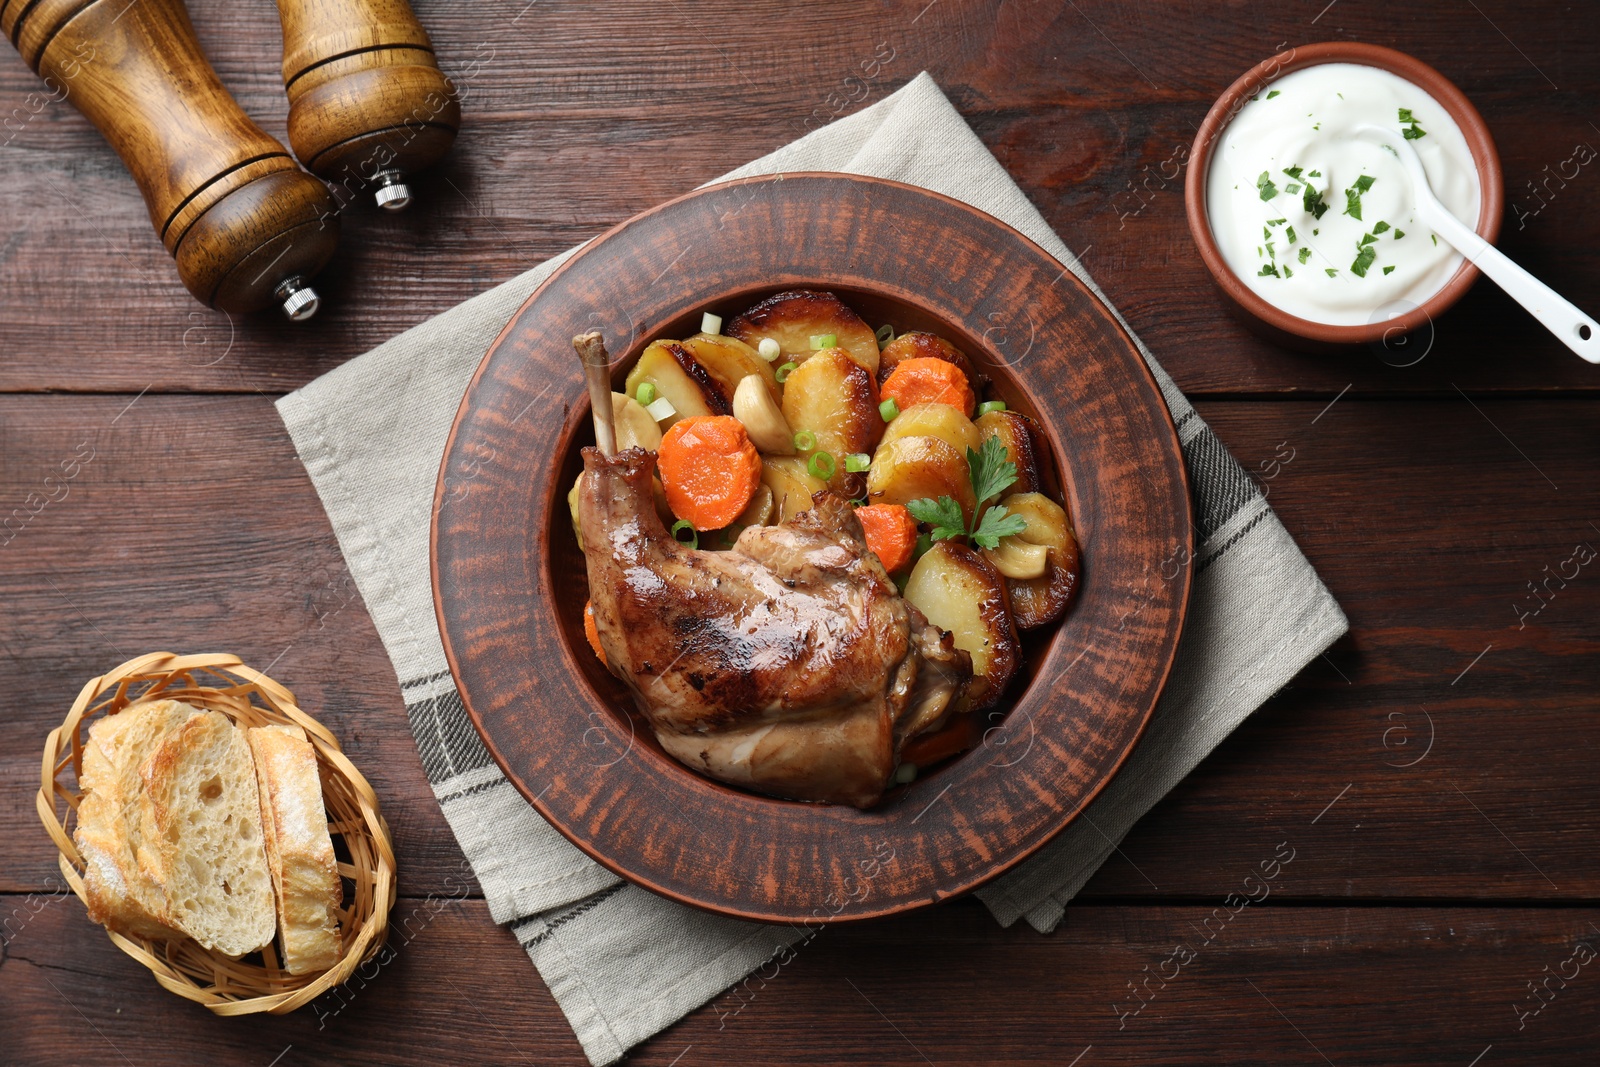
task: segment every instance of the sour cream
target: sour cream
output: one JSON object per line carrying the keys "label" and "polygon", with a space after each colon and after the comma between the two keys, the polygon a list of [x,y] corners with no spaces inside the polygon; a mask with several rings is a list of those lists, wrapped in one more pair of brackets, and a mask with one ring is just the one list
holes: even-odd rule
{"label": "sour cream", "polygon": [[1208,219],[1214,239],[1230,269],[1264,300],[1299,318],[1330,325],[1365,325],[1409,311],[1440,289],[1457,271],[1463,257],[1416,220],[1411,184],[1399,159],[1389,150],[1355,135],[1358,127],[1372,122],[1405,132],[1420,157],[1435,196],[1469,227],[1476,227],[1481,203],[1477,171],[1465,138],[1444,107],[1423,89],[1387,71],[1350,62],[1308,66],[1277,79],[1248,101],[1223,130],[1207,176]]}

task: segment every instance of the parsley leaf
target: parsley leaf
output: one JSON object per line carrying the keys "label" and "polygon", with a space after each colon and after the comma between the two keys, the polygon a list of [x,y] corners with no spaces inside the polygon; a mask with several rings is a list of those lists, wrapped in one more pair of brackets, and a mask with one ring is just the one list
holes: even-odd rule
{"label": "parsley leaf", "polygon": [[1275,264],[1263,264],[1258,272],[1258,276],[1262,277],[1266,276],[1281,277]]}
{"label": "parsley leaf", "polygon": [[1397,240],[1402,238],[1406,235],[1404,231],[1397,228],[1394,231],[1394,239]]}
{"label": "parsley leaf", "polygon": [[1376,248],[1369,244],[1361,244],[1359,248],[1358,254],[1350,268],[1353,274],[1359,277],[1365,277],[1368,269],[1376,258]]}
{"label": "parsley leaf", "polygon": [[975,499],[979,504],[996,496],[1017,481],[1017,466],[1009,461],[1007,449],[998,437],[988,437],[983,441],[980,450],[967,449],[966,455],[969,465],[969,475]]}
{"label": "parsley leaf", "polygon": [[965,518],[960,505],[949,496],[942,496],[936,501],[926,498],[910,501],[906,506],[914,518],[933,527],[931,534],[933,541],[964,536],[966,532]]}
{"label": "parsley leaf", "polygon": [[1310,248],[1307,246],[1302,246],[1299,251],[1298,257],[1300,262],[1303,264],[1307,263],[1312,253]]}
{"label": "parsley leaf", "polygon": [[1330,277],[1335,277],[1338,272],[1336,268],[1325,268],[1325,273]]}
{"label": "parsley leaf", "polygon": [[1389,230],[1391,227],[1388,222],[1379,220],[1375,225],[1372,232],[1375,234],[1380,234]]}
{"label": "parsley leaf", "polygon": [[1358,220],[1362,220],[1361,198],[1363,193],[1372,187],[1375,179],[1370,175],[1363,174],[1357,178],[1354,186],[1346,189],[1347,207],[1343,213]]}
{"label": "parsley leaf", "polygon": [[1297,239],[1297,235],[1294,227],[1291,225],[1286,228],[1286,235],[1290,244],[1296,243]]}
{"label": "parsley leaf", "polygon": [[1388,275],[1396,269],[1394,265],[1390,265],[1383,268],[1383,274]]}
{"label": "parsley leaf", "polygon": [[1299,180],[1303,177],[1303,169],[1299,165],[1294,167],[1284,168],[1283,172],[1292,178]]}
{"label": "parsley leaf", "polygon": [[1326,212],[1329,206],[1324,202],[1323,193],[1308,183],[1303,187],[1302,198],[1304,210],[1313,215],[1314,219],[1319,220]]}
{"label": "parsley leaf", "polygon": [[1270,201],[1279,193],[1276,185],[1272,182],[1268,171],[1263,171],[1257,181],[1261,201]]}
{"label": "parsley leaf", "polygon": [[1398,108],[1398,122],[1408,127],[1401,132],[1404,138],[1410,140],[1415,140],[1426,136],[1426,132],[1421,129],[1411,110],[1407,108]]}
{"label": "parsley leaf", "polygon": [[986,510],[971,536],[974,543],[983,548],[990,549],[996,548],[1001,538],[1022,533],[1027,529],[1027,523],[1023,516],[1009,514],[1004,506],[994,506]]}
{"label": "parsley leaf", "polygon": [[1271,90],[1267,95],[1267,99],[1269,100],[1274,98],[1280,94],[1280,90]]}

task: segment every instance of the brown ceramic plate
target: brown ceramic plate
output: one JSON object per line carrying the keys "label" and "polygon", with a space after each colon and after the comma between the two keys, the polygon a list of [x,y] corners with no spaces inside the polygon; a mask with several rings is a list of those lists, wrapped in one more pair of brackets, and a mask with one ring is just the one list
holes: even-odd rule
{"label": "brown ceramic plate", "polygon": [[[501,768],[547,820],[590,856],[627,879],[681,902],[729,915],[767,921],[853,919],[899,912],[971,890],[1017,864],[1060,832],[1110,780],[1139,738],[1169,673],[1188,601],[1190,567],[1163,581],[1164,565],[1193,553],[1190,501],[1179,441],[1160,391],[1134,345],[1108,309],[1056,260],[1011,228],[959,202],[905,184],[834,174],[796,174],[743,180],[700,190],[630,220],[586,246],[536,290],[491,347],[464,398],[442,462],[435,504],[432,559],[436,609],[448,659],[467,709]],[[592,432],[584,381],[569,340],[578,331],[601,329],[613,354],[616,383],[651,339],[693,334],[707,309],[730,318],[767,294],[795,286],[835,290],[871,323],[935,330],[967,352],[995,382],[995,394],[1041,421],[1084,556],[1082,594],[1062,623],[1027,642],[1026,663],[982,746],[892,794],[873,811],[783,801],[730,788],[695,774],[662,753],[620,684],[605,671],[582,637],[586,576],[565,500]]]}

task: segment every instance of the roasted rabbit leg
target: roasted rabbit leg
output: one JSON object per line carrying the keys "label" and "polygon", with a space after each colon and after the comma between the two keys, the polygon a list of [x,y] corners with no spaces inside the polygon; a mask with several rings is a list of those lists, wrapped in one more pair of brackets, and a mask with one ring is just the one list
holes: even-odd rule
{"label": "roasted rabbit leg", "polygon": [[902,598],[866,545],[852,508],[832,492],[816,493],[812,508],[779,525],[747,528],[730,552],[701,551],[673,540],[655,511],[651,485],[655,454],[633,447],[610,457],[586,447],[579,513],[596,624],[610,668],[629,687],[664,749],[691,768],[726,782],[791,799],[869,807],[879,800],[895,769],[901,745],[915,735],[937,728],[962,707],[971,674],[971,658]]}

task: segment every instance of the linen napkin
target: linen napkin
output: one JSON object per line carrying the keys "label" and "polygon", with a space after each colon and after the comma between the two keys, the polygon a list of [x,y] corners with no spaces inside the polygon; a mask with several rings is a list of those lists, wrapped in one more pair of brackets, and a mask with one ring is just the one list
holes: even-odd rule
{"label": "linen napkin", "polygon": [[[387,342],[278,401],[278,409],[327,511],[345,557],[393,663],[426,775],[480,883],[495,921],[510,924],[569,1021],[592,1064],[601,1067],[743,978],[804,936],[798,928],[737,922],[689,909],[619,880],[580,853],[539,817],[499,771],[471,725],[447,669],[431,600],[427,533],[434,486],[449,428],[472,373],[504,324],[569,251]],[[1243,470],[1139,341],[1175,419],[1194,493],[1197,549],[1193,559],[1173,563],[1195,567],[1192,600],[1174,671],[1145,736],[1106,791],[1062,835],[1026,863],[977,894],[1003,926],[1024,918],[1042,933],[1053,929],[1070,900],[1142,815],[1257,707],[1347,629],[1345,616]],[[891,96],[721,178],[801,170],[845,171],[917,184],[977,206],[1034,239],[1100,295],[1090,277],[925,73]]]}

